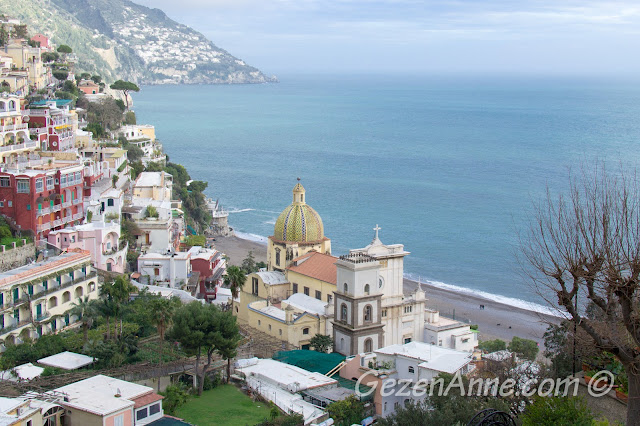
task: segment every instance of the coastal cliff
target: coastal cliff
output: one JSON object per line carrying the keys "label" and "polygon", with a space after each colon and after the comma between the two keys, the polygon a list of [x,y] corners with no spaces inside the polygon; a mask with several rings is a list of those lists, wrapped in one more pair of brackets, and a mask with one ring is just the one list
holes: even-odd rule
{"label": "coastal cliff", "polygon": [[57,44],[68,44],[78,56],[77,71],[99,72],[107,82],[122,79],[142,84],[220,84],[276,82],[277,78],[268,76],[217,46],[200,33],[169,18],[160,9],[152,9],[124,0],[31,0],[29,1],[3,2],[0,8],[0,12],[19,19],[28,25],[33,33],[39,32],[49,37]]}

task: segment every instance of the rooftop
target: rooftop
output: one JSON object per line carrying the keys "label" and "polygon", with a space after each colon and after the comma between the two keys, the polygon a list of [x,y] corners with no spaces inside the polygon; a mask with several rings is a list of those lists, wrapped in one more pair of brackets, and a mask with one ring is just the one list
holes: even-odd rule
{"label": "rooftop", "polygon": [[49,366],[60,368],[66,370],[74,370],[91,364],[95,361],[92,357],[68,351],[49,356],[38,360],[38,363]]}
{"label": "rooftop", "polygon": [[[142,172],[136,180],[134,186],[137,187],[146,187],[161,186],[161,177],[163,172]],[[165,177],[173,177],[169,174],[165,173]]]}
{"label": "rooftop", "polygon": [[336,284],[337,280],[337,269],[335,263],[338,259],[337,257],[313,251],[302,256],[295,258],[287,269],[290,271],[314,278],[329,283]]}
{"label": "rooftop", "polygon": [[275,285],[284,284],[288,283],[288,281],[283,273],[278,271],[261,271],[256,273],[262,280],[266,285]]}
{"label": "rooftop", "polygon": [[153,388],[121,380],[102,375],[98,375],[87,379],[64,386],[55,390],[58,392],[65,392],[68,396],[68,402],[64,401],[63,405],[68,406],[84,411],[103,416],[131,407],[135,405],[132,400],[139,397],[153,392]]}
{"label": "rooftop", "polygon": [[316,372],[311,372],[295,366],[270,359],[258,359],[255,364],[238,369],[248,376],[260,376],[270,380],[287,389],[292,392],[298,392],[307,389],[311,389],[324,386],[337,384],[336,380]]}
{"label": "rooftop", "polygon": [[24,380],[30,380],[34,378],[39,376],[45,369],[41,367],[35,366],[31,363],[27,363],[16,367],[12,369],[0,372],[0,380],[7,380],[11,381]]}
{"label": "rooftop", "polygon": [[406,344],[397,344],[388,346],[374,351],[377,354],[401,356],[415,359],[422,362],[419,366],[427,369],[449,373],[453,373],[468,364],[472,359],[472,353],[458,351],[420,342],[411,342]]}
{"label": "rooftop", "polygon": [[286,303],[295,308],[311,313],[320,315],[324,315],[326,312],[326,306],[329,304],[323,301],[306,295],[302,293],[296,293],[291,296],[287,299],[282,302],[283,304]]}
{"label": "rooftop", "polygon": [[6,286],[48,273],[56,269],[63,268],[75,263],[86,261],[90,261],[91,257],[89,251],[72,251],[48,259],[42,262],[34,263],[0,273],[0,287]]}

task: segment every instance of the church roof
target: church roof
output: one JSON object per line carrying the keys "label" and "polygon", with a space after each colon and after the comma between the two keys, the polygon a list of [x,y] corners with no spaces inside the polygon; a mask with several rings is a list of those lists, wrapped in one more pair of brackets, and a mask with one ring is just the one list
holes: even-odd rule
{"label": "church roof", "polygon": [[326,282],[336,284],[337,282],[337,268],[335,264],[338,258],[330,255],[313,251],[295,258],[287,269],[290,271]]}
{"label": "church roof", "polygon": [[282,212],[277,219],[274,228],[273,239],[284,242],[310,243],[324,240],[324,232],[322,220],[319,214],[310,206],[305,203],[305,191],[301,184],[297,183],[293,190],[293,202],[286,208]]}
{"label": "church roof", "polygon": [[282,302],[286,303],[293,307],[309,313],[321,315],[325,315],[325,309],[328,303],[322,301],[310,296],[308,296],[303,293],[297,293],[292,295],[287,299]]}
{"label": "church roof", "polygon": [[271,285],[275,285],[284,284],[288,282],[285,276],[282,272],[278,271],[262,271],[255,273],[263,280],[264,284]]}

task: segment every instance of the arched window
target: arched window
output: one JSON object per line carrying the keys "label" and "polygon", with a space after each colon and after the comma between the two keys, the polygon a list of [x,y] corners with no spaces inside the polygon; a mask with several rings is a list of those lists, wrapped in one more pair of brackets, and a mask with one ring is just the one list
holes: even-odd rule
{"label": "arched window", "polygon": [[276,248],[275,253],[275,260],[276,266],[279,266],[280,264],[280,249]]}
{"label": "arched window", "polygon": [[344,283],[343,290],[344,293],[347,293],[348,291],[348,284],[346,283]]}
{"label": "arched window", "polygon": [[52,308],[57,306],[58,302],[57,303],[57,298],[58,297],[54,296],[50,298],[48,302],[48,308]]}
{"label": "arched window", "polygon": [[310,330],[308,327],[303,329],[303,333],[304,335],[308,335],[310,331]]}
{"label": "arched window", "polygon": [[9,102],[9,110],[16,110],[16,102],[12,100],[12,101]]}
{"label": "arched window", "polygon": [[63,294],[62,299],[63,303],[69,302],[70,300],[70,293],[69,291],[65,291]]}
{"label": "arched window", "polygon": [[345,344],[345,339],[343,338],[341,338],[340,343],[340,349],[343,350],[344,350]]}
{"label": "arched window", "polygon": [[414,374],[415,371],[413,366],[409,366],[408,368],[408,372],[411,374]]}
{"label": "arched window", "polygon": [[364,309],[364,321],[367,322],[371,322],[372,320],[372,309],[371,305],[366,305]]}
{"label": "arched window", "polygon": [[270,323],[268,326],[269,331],[271,331],[272,327]]}
{"label": "arched window", "polygon": [[364,293],[367,295],[371,294],[370,293],[370,285],[368,284],[367,283],[364,287]]}
{"label": "arched window", "polygon": [[346,321],[347,319],[347,305],[343,303],[341,306],[341,317],[340,317],[342,321]]}
{"label": "arched window", "polygon": [[364,343],[364,351],[367,352],[372,352],[373,348],[373,342],[371,338],[367,338]]}

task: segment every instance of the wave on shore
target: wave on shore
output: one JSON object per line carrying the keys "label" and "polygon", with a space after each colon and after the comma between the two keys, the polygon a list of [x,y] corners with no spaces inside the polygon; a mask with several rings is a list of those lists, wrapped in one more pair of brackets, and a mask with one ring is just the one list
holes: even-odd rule
{"label": "wave on shore", "polygon": [[403,278],[416,282],[420,282],[426,285],[455,293],[467,295],[477,298],[484,299],[516,308],[539,313],[556,317],[562,317],[561,313],[556,309],[550,307],[520,299],[500,295],[450,284],[438,281],[429,280],[424,278],[420,279],[417,274],[409,273],[405,273]]}
{"label": "wave on shore", "polygon": [[268,241],[268,238],[260,235],[250,233],[246,233],[234,230],[235,235],[237,238],[245,240],[262,244],[266,245]]}

